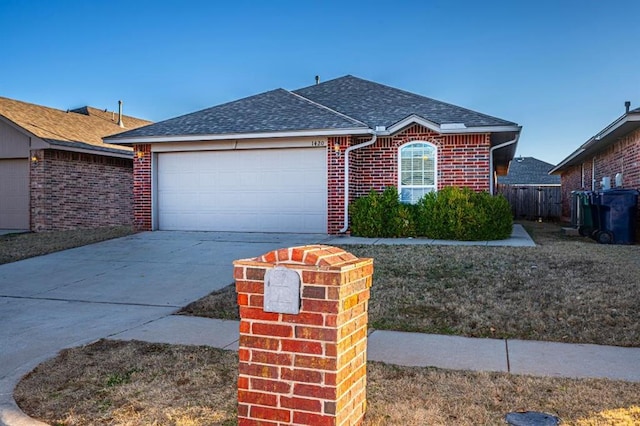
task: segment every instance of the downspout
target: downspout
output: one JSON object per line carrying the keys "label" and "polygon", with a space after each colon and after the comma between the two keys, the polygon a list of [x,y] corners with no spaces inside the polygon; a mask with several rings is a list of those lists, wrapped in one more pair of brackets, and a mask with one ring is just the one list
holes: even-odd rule
{"label": "downspout", "polygon": [[519,140],[520,132],[518,132],[513,140],[497,145],[491,148],[490,149],[489,167],[490,173],[490,189],[489,194],[494,195],[495,178],[494,165],[494,159],[493,155],[495,150],[514,144]]}
{"label": "downspout", "polygon": [[373,136],[371,140],[353,146],[349,146],[345,151],[345,157],[344,180],[344,224],[343,228],[339,230],[339,233],[343,234],[347,232],[349,225],[349,211],[348,213],[349,205],[349,155],[352,151],[360,149],[371,145],[375,143],[377,139],[377,134],[374,132],[372,132]]}

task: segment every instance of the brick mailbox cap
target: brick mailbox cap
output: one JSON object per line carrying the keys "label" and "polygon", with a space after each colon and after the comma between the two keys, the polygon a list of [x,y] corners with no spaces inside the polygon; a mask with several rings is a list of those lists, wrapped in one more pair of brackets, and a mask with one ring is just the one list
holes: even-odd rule
{"label": "brick mailbox cap", "polygon": [[340,248],[324,245],[308,245],[298,247],[284,248],[272,251],[252,259],[236,260],[234,264],[260,263],[261,264],[283,264],[312,266],[330,268],[340,268],[363,260]]}

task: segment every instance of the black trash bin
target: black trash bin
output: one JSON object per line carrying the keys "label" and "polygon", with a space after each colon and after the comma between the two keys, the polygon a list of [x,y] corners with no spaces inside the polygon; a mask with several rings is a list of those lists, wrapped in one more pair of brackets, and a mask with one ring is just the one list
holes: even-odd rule
{"label": "black trash bin", "polygon": [[600,243],[607,244],[633,244],[635,240],[638,191],[631,189],[612,189],[610,190],[600,191],[592,198],[592,204],[597,215],[598,229],[594,235],[595,239]]}

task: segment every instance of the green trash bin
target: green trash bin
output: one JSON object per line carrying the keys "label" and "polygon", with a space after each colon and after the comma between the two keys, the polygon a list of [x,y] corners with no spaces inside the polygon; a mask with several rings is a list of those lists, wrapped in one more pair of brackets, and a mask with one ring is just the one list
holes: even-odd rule
{"label": "green trash bin", "polygon": [[591,200],[592,200],[592,191],[580,191],[575,195],[578,197],[579,215],[578,231],[581,236],[591,236],[593,232],[597,230],[597,222],[594,217],[594,211]]}

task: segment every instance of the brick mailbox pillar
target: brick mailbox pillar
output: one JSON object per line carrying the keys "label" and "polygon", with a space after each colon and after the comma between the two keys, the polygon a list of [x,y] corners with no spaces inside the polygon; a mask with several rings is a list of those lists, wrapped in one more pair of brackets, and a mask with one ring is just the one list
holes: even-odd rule
{"label": "brick mailbox pillar", "polygon": [[362,422],[366,408],[366,383],[367,309],[372,281],[373,259],[360,259],[340,248],[318,245],[311,245],[273,251],[253,259],[235,260],[234,273],[241,320],[240,325],[238,394],[238,425],[357,425]]}

